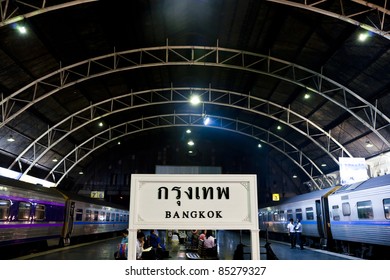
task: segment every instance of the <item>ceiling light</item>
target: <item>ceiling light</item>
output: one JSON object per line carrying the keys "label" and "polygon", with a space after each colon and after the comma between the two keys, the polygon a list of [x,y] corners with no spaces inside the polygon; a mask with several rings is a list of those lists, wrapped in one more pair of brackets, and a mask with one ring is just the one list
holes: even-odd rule
{"label": "ceiling light", "polygon": [[309,99],[310,98],[310,94],[308,93],[307,92],[304,96],[304,99]]}
{"label": "ceiling light", "polygon": [[199,96],[197,95],[192,95],[190,99],[191,104],[196,105],[200,103],[201,101]]}
{"label": "ceiling light", "polygon": [[190,128],[189,130],[188,128],[186,131],[187,134],[190,134],[191,132]]}
{"label": "ceiling light", "polygon": [[209,117],[206,116],[203,121],[204,125],[206,125],[206,126],[210,124],[210,120],[211,121]]}
{"label": "ceiling light", "polygon": [[10,142],[14,142],[15,140],[12,135],[8,138],[7,137],[7,141]]}
{"label": "ceiling light", "polygon": [[121,145],[121,142],[119,141],[116,143],[119,145]]}
{"label": "ceiling light", "polygon": [[79,171],[79,175],[83,175],[84,174],[83,171]]}
{"label": "ceiling light", "polygon": [[366,141],[366,147],[369,148],[373,147],[373,145],[370,141]]}
{"label": "ceiling light", "polygon": [[58,160],[55,156],[52,160],[54,162],[58,162]]}
{"label": "ceiling light", "polygon": [[328,165],[326,163],[322,163],[321,165],[322,167],[326,167]]}
{"label": "ceiling light", "polygon": [[103,122],[99,122],[98,126],[101,127],[103,127]]}
{"label": "ceiling light", "polygon": [[279,124],[277,127],[277,130],[281,130],[282,128]]}
{"label": "ceiling light", "polygon": [[259,148],[263,147],[262,146],[259,142],[258,147]]}
{"label": "ceiling light", "polygon": [[194,141],[193,140],[189,140],[187,144],[190,146],[193,146],[194,145]]}
{"label": "ceiling light", "polygon": [[297,175],[293,175],[293,178],[297,178]]}
{"label": "ceiling light", "polygon": [[27,30],[25,26],[18,26],[17,28],[20,34],[26,34],[27,32]]}
{"label": "ceiling light", "polygon": [[369,35],[368,32],[364,32],[366,33],[360,33],[358,39],[360,39],[358,40],[362,42],[366,41]]}

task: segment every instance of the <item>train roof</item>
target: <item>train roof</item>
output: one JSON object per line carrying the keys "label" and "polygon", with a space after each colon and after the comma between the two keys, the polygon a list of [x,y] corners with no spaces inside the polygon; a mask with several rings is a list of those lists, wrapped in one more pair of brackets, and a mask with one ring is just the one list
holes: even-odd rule
{"label": "train roof", "polygon": [[290,197],[266,206],[260,208],[263,208],[275,206],[283,204],[292,203],[296,202],[301,201],[312,199],[318,199],[334,188],[331,187],[329,188],[322,189],[320,190],[314,191],[307,193]]}
{"label": "train roof", "polygon": [[26,191],[31,191],[43,194],[57,197],[65,199],[63,195],[52,188],[42,187],[44,186],[38,184],[34,185],[34,184],[18,180],[11,178],[0,176],[0,186],[7,186],[14,187],[25,190]]}
{"label": "train roof", "polygon": [[335,194],[340,193],[351,192],[359,190],[369,189],[371,188],[383,186],[390,185],[390,174],[389,174],[387,175],[386,175],[370,178],[364,181],[346,185],[344,185],[339,189],[335,192]]}

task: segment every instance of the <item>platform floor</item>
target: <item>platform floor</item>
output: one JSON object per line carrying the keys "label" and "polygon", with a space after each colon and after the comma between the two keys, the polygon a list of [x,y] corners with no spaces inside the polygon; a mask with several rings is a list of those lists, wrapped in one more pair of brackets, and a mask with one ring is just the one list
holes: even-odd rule
{"label": "platform floor", "polygon": [[[353,259],[358,260],[359,258],[352,257],[347,255],[338,254],[324,250],[316,249],[305,247],[303,251],[298,248],[291,249],[289,243],[282,242],[276,241],[269,241],[271,249],[276,256],[280,260],[351,260]],[[260,242],[264,246],[266,242],[261,239]],[[266,254],[264,258],[262,253],[261,259],[268,259]]]}
{"label": "platform floor", "polygon": [[[64,248],[60,248],[16,258],[17,259],[46,260],[114,260],[114,255],[121,240],[121,237],[114,238],[97,241],[75,245],[72,245]],[[219,230],[217,233],[218,259],[223,260],[232,260],[233,258],[234,251],[237,245],[241,242],[246,245],[244,252],[244,259],[251,259],[250,250],[250,246],[249,232],[231,231]],[[169,257],[164,259],[171,260],[187,260],[185,245],[183,244],[166,244],[167,249],[169,252]]]}
{"label": "platform floor", "polygon": [[[118,244],[121,240],[121,236],[113,238],[75,245],[51,250],[44,252],[32,254],[18,258],[16,259],[45,260],[114,260],[114,254],[117,249]],[[270,247],[277,259],[282,260],[339,260],[358,259],[345,255],[337,254],[323,250],[308,248],[303,250],[295,249],[291,249],[288,243],[276,241],[269,241]],[[244,259],[251,260],[251,253],[249,232],[231,231],[220,230],[217,235],[218,245],[218,260],[232,260],[235,248],[241,242],[246,245],[244,252]],[[188,260],[184,244],[180,244],[172,246],[172,244],[166,244],[169,251],[169,257],[165,260]],[[266,241],[260,238],[260,259],[264,260],[276,258],[270,258],[265,247]]]}

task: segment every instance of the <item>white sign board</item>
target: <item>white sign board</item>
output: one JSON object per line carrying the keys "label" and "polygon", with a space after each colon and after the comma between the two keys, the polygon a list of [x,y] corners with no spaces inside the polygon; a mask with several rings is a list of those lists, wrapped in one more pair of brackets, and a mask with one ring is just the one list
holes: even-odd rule
{"label": "white sign board", "polygon": [[340,182],[342,185],[355,183],[358,182],[364,181],[368,179],[367,166],[364,158],[346,158],[340,157],[339,159],[340,173]]}
{"label": "white sign board", "polygon": [[252,259],[259,259],[258,213],[256,175],[225,175],[209,174],[205,175],[183,174],[177,175],[133,174],[131,182],[130,216],[129,227],[129,259],[135,259],[136,230],[141,229],[177,229],[190,230],[195,228],[220,229],[232,230],[237,229],[247,229],[252,231]]}

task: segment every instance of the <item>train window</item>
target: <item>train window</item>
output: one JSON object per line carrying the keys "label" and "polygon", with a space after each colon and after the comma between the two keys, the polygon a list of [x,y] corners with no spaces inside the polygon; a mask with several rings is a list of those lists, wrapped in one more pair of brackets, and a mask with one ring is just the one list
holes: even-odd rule
{"label": "train window", "polygon": [[37,204],[35,208],[35,215],[34,213],[35,220],[41,221],[45,219],[45,205]]}
{"label": "train window", "polygon": [[386,219],[390,219],[390,198],[388,199],[384,199],[383,201],[384,211],[385,217]]}
{"label": "train window", "polygon": [[360,201],[362,202],[357,202],[357,206],[358,216],[359,219],[373,219],[373,213],[372,202],[370,201]]}
{"label": "train window", "polygon": [[98,211],[94,211],[93,217],[93,221],[98,221],[98,216],[99,212]]}
{"label": "train window", "polygon": [[112,213],[111,216],[111,221],[115,221],[115,213]]}
{"label": "train window", "polygon": [[110,221],[110,214],[108,211],[106,214],[106,220],[107,222]]}
{"label": "train window", "polygon": [[349,216],[351,215],[351,211],[350,204],[347,202],[343,203],[342,204],[342,210],[343,216]]}
{"label": "train window", "polygon": [[30,215],[31,205],[30,203],[24,202],[19,202],[18,213],[18,220],[28,220]]}
{"label": "train window", "polygon": [[279,214],[280,218],[280,221],[286,221],[286,219],[285,215],[284,210],[280,210]]}
{"label": "train window", "polygon": [[296,214],[296,218],[300,220],[302,220],[302,210],[303,209],[299,208],[295,210]]}
{"label": "train window", "polygon": [[273,221],[278,221],[279,215],[277,210],[273,212],[273,216],[272,217]]}
{"label": "train window", "polygon": [[338,221],[340,220],[339,207],[338,205],[334,205],[333,204],[332,209],[333,220]]}
{"label": "train window", "polygon": [[119,213],[116,213],[116,217],[115,221],[118,222],[119,220]]}
{"label": "train window", "polygon": [[272,221],[273,220],[272,213],[273,212],[267,212],[267,221]]}
{"label": "train window", "polygon": [[78,221],[82,221],[83,213],[83,209],[76,209],[76,216],[75,220]]}
{"label": "train window", "polygon": [[304,210],[306,210],[306,220],[314,220],[314,214],[313,207],[308,207]]}
{"label": "train window", "polygon": [[92,219],[91,210],[87,209],[86,212],[85,221],[92,221]]}
{"label": "train window", "polygon": [[100,221],[105,221],[106,219],[106,213],[104,212],[100,212],[99,222]]}
{"label": "train window", "polygon": [[0,200],[0,220],[7,220],[9,215],[10,205],[10,201],[8,200]]}
{"label": "train window", "polygon": [[290,210],[287,210],[287,220],[293,219],[293,216],[291,208]]}

